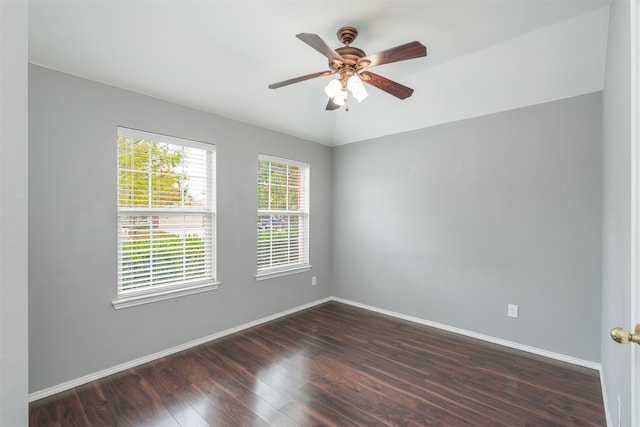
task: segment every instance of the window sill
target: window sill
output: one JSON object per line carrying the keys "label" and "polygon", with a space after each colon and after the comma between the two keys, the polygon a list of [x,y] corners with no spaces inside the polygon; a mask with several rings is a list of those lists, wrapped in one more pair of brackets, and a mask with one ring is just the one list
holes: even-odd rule
{"label": "window sill", "polygon": [[121,309],[160,301],[209,291],[218,289],[220,285],[220,282],[208,282],[194,285],[187,287],[182,287],[157,291],[152,293],[133,295],[135,296],[127,296],[119,298],[112,302],[114,309]]}
{"label": "window sill", "polygon": [[308,264],[300,265],[299,266],[282,268],[259,272],[255,275],[256,281],[266,280],[269,279],[303,272],[307,272],[311,270],[312,266]]}

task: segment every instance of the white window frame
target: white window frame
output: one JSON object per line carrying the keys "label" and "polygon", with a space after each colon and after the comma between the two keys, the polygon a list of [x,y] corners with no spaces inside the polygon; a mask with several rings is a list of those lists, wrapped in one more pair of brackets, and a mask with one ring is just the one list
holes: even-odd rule
{"label": "white window frame", "polygon": [[[310,167],[309,163],[302,162],[268,155],[263,154],[259,154],[258,159],[257,170],[259,170],[259,165],[260,161],[264,161],[283,164],[300,168],[301,172],[301,189],[303,196],[303,200],[300,210],[283,210],[261,209],[258,205],[257,214],[257,218],[266,215],[285,215],[298,216],[301,220],[301,229],[299,244],[304,254],[301,261],[261,268],[256,264],[257,271],[255,276],[257,280],[263,280],[293,274],[310,271],[312,267],[309,261],[309,234],[310,188],[309,182],[310,172]],[[257,250],[256,256],[258,256],[258,236],[259,230],[256,230],[257,234],[256,238]],[[258,175],[256,178],[256,190],[258,187]]]}
{"label": "white window frame", "polygon": [[[216,279],[216,251],[217,244],[216,233],[216,148],[214,144],[209,144],[122,127],[117,127],[117,137],[123,136],[131,138],[136,138],[207,151],[206,165],[208,182],[207,201],[207,207],[121,207],[117,200],[117,220],[118,224],[116,232],[118,250],[117,297],[112,303],[114,309],[119,309],[218,289],[220,283]],[[196,279],[144,286],[134,289],[123,289],[121,277],[121,268],[122,256],[120,236],[121,230],[121,218],[128,216],[160,216],[164,214],[188,215],[201,215],[206,217],[210,225],[209,245],[205,245],[205,263],[210,274]],[[117,186],[121,185],[118,178]]]}

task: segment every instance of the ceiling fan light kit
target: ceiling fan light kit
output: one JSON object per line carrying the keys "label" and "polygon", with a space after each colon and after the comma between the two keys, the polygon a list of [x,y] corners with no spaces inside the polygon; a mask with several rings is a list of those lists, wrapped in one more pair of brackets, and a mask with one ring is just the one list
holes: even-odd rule
{"label": "ceiling fan light kit", "polygon": [[426,47],[417,41],[412,42],[369,55],[362,50],[350,45],[358,35],[357,28],[347,26],[339,29],[337,33],[338,39],[345,45],[334,50],[321,38],[317,34],[301,33],[295,36],[328,58],[329,70],[310,74],[271,84],[267,87],[274,89],[313,78],[337,74],[337,78],[331,80],[325,88],[325,94],[330,98],[325,110],[335,110],[346,103],[349,91],[358,102],[362,102],[368,95],[363,82],[378,88],[400,99],[407,99],[414,90],[386,78],[365,70],[370,67],[427,56]]}

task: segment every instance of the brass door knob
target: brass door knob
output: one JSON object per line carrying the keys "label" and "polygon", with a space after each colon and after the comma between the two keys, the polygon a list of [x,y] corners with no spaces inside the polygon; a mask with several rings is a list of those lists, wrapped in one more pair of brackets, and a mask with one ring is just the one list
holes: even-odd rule
{"label": "brass door knob", "polygon": [[640,324],[637,324],[635,328],[635,333],[632,333],[624,328],[618,327],[611,330],[611,338],[618,343],[627,344],[632,342],[640,344]]}

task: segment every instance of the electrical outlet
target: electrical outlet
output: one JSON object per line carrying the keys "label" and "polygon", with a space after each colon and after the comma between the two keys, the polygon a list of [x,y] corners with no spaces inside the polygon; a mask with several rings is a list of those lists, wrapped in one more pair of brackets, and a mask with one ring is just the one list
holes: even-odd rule
{"label": "electrical outlet", "polygon": [[508,304],[508,317],[513,318],[518,318],[518,314],[519,308],[518,310],[518,305],[512,304]]}
{"label": "electrical outlet", "polygon": [[312,286],[315,286],[317,283],[317,278],[316,276],[312,276],[311,281]]}

